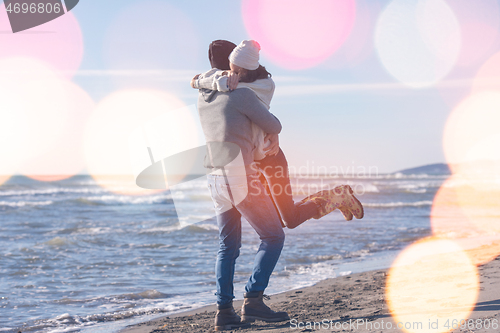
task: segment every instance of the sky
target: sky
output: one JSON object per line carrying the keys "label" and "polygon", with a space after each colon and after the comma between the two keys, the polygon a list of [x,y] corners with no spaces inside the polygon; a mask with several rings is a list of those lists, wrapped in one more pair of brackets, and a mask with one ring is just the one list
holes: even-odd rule
{"label": "sky", "polygon": [[[165,137],[175,152],[200,143],[195,109],[198,93],[188,85],[192,76],[209,69],[208,46],[212,40],[225,39],[237,43],[246,39],[256,39],[261,45],[260,62],[274,77],[276,88],[270,111],[279,118],[283,126],[279,141],[292,169],[304,167],[312,174],[321,167],[329,173],[362,172],[369,170],[384,173],[432,163],[456,163],[474,159],[484,159],[495,144],[497,117],[496,72],[500,72],[500,58],[495,56],[500,50],[500,8],[497,0],[403,0],[266,0],[179,1],[167,0],[84,0],[68,13],[52,21],[24,32],[11,33],[4,7],[0,11],[0,87],[0,120],[4,129],[0,135],[0,152],[5,161],[0,170],[6,177],[16,174],[32,175],[36,179],[51,180],[50,175],[126,173],[130,170],[130,135],[145,122],[160,118],[165,121]],[[183,108],[190,109],[192,118],[177,120],[171,112],[170,118],[161,118],[164,113]],[[143,149],[141,166],[150,163],[151,157]],[[492,94],[489,99],[473,98],[488,91]],[[457,145],[467,142],[467,152]],[[474,127],[470,134],[467,129],[472,123]],[[473,117],[480,112],[483,118]]]}

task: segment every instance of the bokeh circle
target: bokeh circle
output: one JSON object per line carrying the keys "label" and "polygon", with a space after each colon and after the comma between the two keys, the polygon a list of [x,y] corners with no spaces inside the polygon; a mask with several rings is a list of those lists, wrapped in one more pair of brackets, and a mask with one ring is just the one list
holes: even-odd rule
{"label": "bokeh circle", "polygon": [[420,88],[435,84],[448,74],[454,66],[460,54],[461,42],[461,36],[460,27],[456,17],[445,1],[441,0],[393,0],[385,9],[380,16],[375,30],[375,44],[380,60],[387,71],[398,80],[411,87]]}
{"label": "bokeh circle", "polygon": [[[396,322],[403,324],[402,330],[409,333],[426,332],[444,333],[453,330],[445,323],[459,322],[468,317],[475,305],[479,290],[479,277],[476,267],[459,245],[450,240],[434,238],[427,238],[414,243],[400,253],[389,271],[386,286],[386,296],[389,309]],[[438,325],[434,327],[428,324],[438,321]],[[419,322],[421,326],[410,325]],[[410,323],[409,327],[406,323]]]}
{"label": "bokeh circle", "polygon": [[69,12],[53,20],[28,30],[16,33],[10,33],[11,29],[4,3],[0,7],[0,32],[0,58],[15,57],[30,57],[42,61],[67,78],[71,78],[75,73],[82,62],[84,50],[83,37],[79,23],[73,13]]}
{"label": "bokeh circle", "polygon": [[277,65],[289,69],[298,70],[313,67],[326,59],[339,49],[348,37],[353,27],[356,15],[356,5],[354,0],[277,0],[273,1],[259,0],[242,0],[242,13],[245,26],[251,38],[259,42],[262,49],[262,53]]}

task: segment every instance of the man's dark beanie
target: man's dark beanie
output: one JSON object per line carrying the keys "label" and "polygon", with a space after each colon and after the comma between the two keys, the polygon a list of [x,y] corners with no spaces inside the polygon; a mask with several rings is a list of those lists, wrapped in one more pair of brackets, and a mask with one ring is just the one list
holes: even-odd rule
{"label": "man's dark beanie", "polygon": [[230,70],[229,60],[229,56],[232,51],[236,46],[234,43],[224,40],[216,40],[211,43],[209,47],[209,57],[210,63],[212,68],[215,68],[223,70]]}

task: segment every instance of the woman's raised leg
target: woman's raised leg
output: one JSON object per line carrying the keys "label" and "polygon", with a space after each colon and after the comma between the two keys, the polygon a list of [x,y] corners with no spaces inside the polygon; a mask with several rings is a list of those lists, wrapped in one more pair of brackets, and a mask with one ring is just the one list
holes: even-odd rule
{"label": "woman's raised leg", "polygon": [[311,201],[294,203],[292,195],[292,189],[289,176],[287,160],[281,148],[277,155],[267,157],[257,162],[259,168],[264,175],[268,184],[268,188],[277,207],[284,223],[288,228],[293,229],[307,220],[318,214],[318,205]]}

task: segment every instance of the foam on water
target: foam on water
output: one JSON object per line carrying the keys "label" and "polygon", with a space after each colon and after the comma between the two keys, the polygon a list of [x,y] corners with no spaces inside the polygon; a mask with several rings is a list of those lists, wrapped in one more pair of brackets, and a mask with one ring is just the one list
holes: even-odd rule
{"label": "foam on water", "polygon": [[127,196],[123,195],[104,195],[102,196],[97,196],[87,197],[81,198],[91,202],[99,202],[119,204],[132,204],[136,205],[147,204],[154,204],[163,202],[166,200],[171,200],[171,195],[156,195],[140,197]]}
{"label": "foam on water", "polygon": [[[364,193],[379,193],[380,191],[376,185],[369,183],[367,184],[360,184],[361,188],[362,188]],[[359,187],[355,185],[354,189],[355,188],[356,189]]]}
{"label": "foam on water", "polygon": [[[98,331],[109,332],[114,332],[134,322],[141,322],[136,318],[150,319],[167,314],[172,314],[196,308],[210,304],[208,301],[198,301],[193,297],[171,297],[155,290],[150,290],[137,294],[120,295],[109,298],[113,302],[120,301],[122,305],[122,310],[105,312],[88,315],[76,315],[68,313],[63,313],[48,319],[36,320],[28,323],[28,325],[23,327],[23,332],[48,332],[52,333],[63,332],[94,332]],[[95,299],[77,302],[83,306],[87,303],[95,302]],[[7,332],[18,331],[14,328],[2,329]],[[202,299],[208,299],[208,294],[197,296]],[[127,304],[132,305],[132,302],[139,306],[127,308]],[[60,304],[71,304],[71,302],[62,300]],[[104,305],[101,309],[107,309]],[[108,310],[113,310],[110,306]]]}
{"label": "foam on water", "polygon": [[44,243],[45,244],[51,246],[58,246],[58,247],[62,246],[71,245],[71,243],[67,238],[63,237],[56,237]]}
{"label": "foam on water", "polygon": [[432,205],[432,201],[426,200],[427,201],[407,202],[399,202],[379,203],[363,203],[364,207],[377,208],[386,208],[407,207],[413,207],[430,206]]}
{"label": "foam on water", "polygon": [[[159,227],[145,228],[139,232],[144,234],[151,233],[168,233],[177,231],[198,232],[207,232],[218,231],[218,227],[214,224],[202,223],[187,223],[180,221],[172,225]],[[202,219],[205,220],[214,216],[207,215]]]}
{"label": "foam on water", "polygon": [[103,189],[99,188],[48,188],[44,189],[19,190],[0,190],[0,196],[31,196],[52,194],[71,193],[82,193],[87,194],[92,193],[100,193],[107,192]]}
{"label": "foam on water", "polygon": [[13,202],[5,201],[0,201],[0,206],[16,207],[33,206],[45,206],[53,204],[55,202],[48,200],[50,201],[34,201],[36,202],[30,201],[17,201]]}

